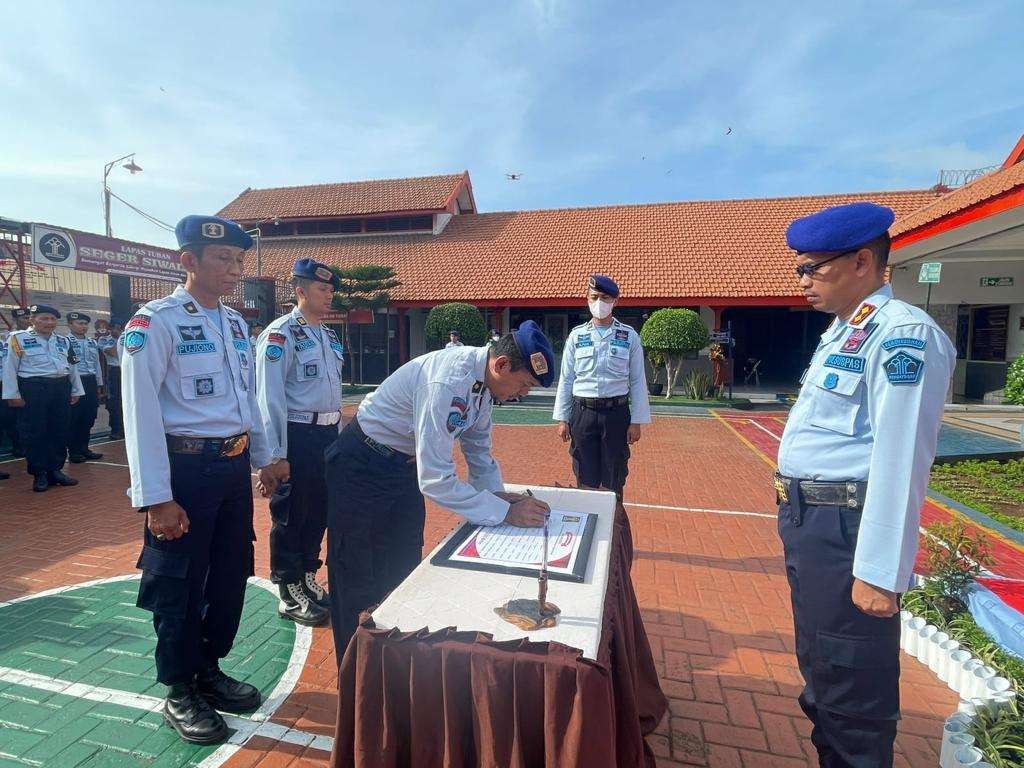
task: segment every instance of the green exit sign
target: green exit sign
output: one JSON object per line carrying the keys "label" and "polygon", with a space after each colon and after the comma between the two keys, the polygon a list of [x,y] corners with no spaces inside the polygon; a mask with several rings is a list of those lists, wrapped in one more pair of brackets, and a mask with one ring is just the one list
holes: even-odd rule
{"label": "green exit sign", "polygon": [[980,277],[980,283],[981,287],[1009,287],[1014,285],[1014,278],[1011,276],[1004,276],[1000,277]]}
{"label": "green exit sign", "polygon": [[923,283],[936,284],[940,282],[940,276],[942,264],[939,262],[934,262],[930,263],[922,263],[919,275],[919,283]]}

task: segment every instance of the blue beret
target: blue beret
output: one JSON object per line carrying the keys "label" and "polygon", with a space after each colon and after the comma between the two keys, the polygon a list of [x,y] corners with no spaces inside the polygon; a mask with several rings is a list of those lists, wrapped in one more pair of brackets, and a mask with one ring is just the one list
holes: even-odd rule
{"label": "blue beret", "polygon": [[67,321],[83,320],[87,322],[91,322],[91,317],[85,313],[73,311],[67,314]]}
{"label": "blue beret", "polygon": [[30,313],[29,309],[25,308],[16,308],[11,313],[13,318],[19,318],[28,317]]}
{"label": "blue beret", "polygon": [[459,331],[455,329],[451,329],[453,330],[450,330],[450,335],[460,336],[461,335]]}
{"label": "blue beret", "polygon": [[536,322],[529,319],[520,325],[513,334],[516,342],[530,370],[544,388],[550,386],[555,376],[554,356],[550,343]]}
{"label": "blue beret", "polygon": [[304,258],[296,261],[292,272],[293,276],[331,284],[335,290],[341,289],[341,282],[337,275],[326,265],[309,258]]}
{"label": "blue beret", "polygon": [[589,277],[588,286],[589,290],[595,290],[606,294],[614,298],[619,297],[619,288],[615,282],[607,276],[594,274]]}
{"label": "blue beret", "polygon": [[59,319],[61,316],[60,312],[55,308],[51,306],[43,304],[34,304],[29,309],[30,313],[34,315],[43,314],[50,314]]}
{"label": "blue beret", "polygon": [[211,216],[190,215],[182,219],[175,228],[175,233],[180,249],[209,245],[227,245],[239,247],[245,250],[249,249],[253,243],[252,237],[245,232],[237,223],[227,219]]}
{"label": "blue beret", "polygon": [[841,252],[853,249],[865,244],[886,232],[896,218],[893,210],[887,207],[868,202],[858,202],[849,204],[831,207],[791,222],[785,234],[788,246],[799,253],[818,252]]}

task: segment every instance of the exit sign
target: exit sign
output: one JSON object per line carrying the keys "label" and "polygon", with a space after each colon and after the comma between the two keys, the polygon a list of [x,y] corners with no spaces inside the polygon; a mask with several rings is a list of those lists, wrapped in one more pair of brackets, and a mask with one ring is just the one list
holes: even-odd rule
{"label": "exit sign", "polygon": [[981,287],[1008,287],[1014,285],[1014,278],[1011,276],[1005,276],[1001,277],[980,277],[980,283]]}
{"label": "exit sign", "polygon": [[924,263],[921,265],[918,283],[936,284],[940,282],[940,276],[942,264],[939,262],[934,262],[930,263]]}

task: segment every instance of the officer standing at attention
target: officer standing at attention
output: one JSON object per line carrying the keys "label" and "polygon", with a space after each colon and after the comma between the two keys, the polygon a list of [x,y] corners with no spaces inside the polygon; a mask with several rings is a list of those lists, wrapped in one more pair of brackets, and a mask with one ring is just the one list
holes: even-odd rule
{"label": "officer standing at attention", "polygon": [[75,355],[78,359],[77,367],[85,394],[71,407],[71,421],[68,433],[68,457],[73,464],[103,458],[103,454],[89,450],[90,433],[96,420],[99,400],[103,395],[103,378],[98,341],[86,336],[91,317],[79,312],[69,312],[67,316],[68,327],[71,332],[71,342]]}
{"label": "officer standing at attention", "polygon": [[279,614],[312,627],[328,621],[330,600],[315,576],[322,563],[319,556],[326,527],[327,491],[324,470],[324,451],[338,436],[341,420],[343,355],[341,342],[335,332],[320,323],[330,310],[334,294],[341,282],[327,266],[310,259],[300,259],[294,264],[292,282],[299,305],[290,313],[273,321],[259,339],[257,350],[257,395],[273,462],[284,462],[290,471],[290,484],[279,489],[270,503],[272,523],[270,539],[271,580],[279,587]]}
{"label": "officer standing at attention", "polygon": [[[0,384],[0,436],[6,434],[10,443],[12,455],[20,458],[25,456],[24,442],[21,436],[23,429],[23,410],[11,408],[2,398],[2,384]],[[0,334],[0,381],[2,378],[3,362],[9,349],[9,337],[13,332],[30,328],[29,312],[27,308],[18,307],[11,311],[14,324],[11,331]]]}
{"label": "officer standing at attention", "polygon": [[[527,393],[532,385],[549,385],[553,378],[553,355],[549,342],[536,324],[529,320],[493,347],[460,347],[432,352],[404,364],[361,402],[357,414],[326,452],[328,495],[328,561],[332,622],[338,664],[357,625],[359,612],[376,603],[408,576],[422,558],[425,497],[476,524],[491,525],[502,523],[525,527],[541,527],[550,509],[532,497],[504,492],[501,472],[491,453],[492,402]],[[452,450],[458,439],[469,470],[468,483],[458,478]]]}
{"label": "officer standing at attention", "polygon": [[950,341],[927,313],[896,298],[884,278],[890,247],[888,228],[895,218],[891,209],[866,202],[829,208],[791,223],[785,236],[795,252],[800,287],[812,308],[835,315],[813,356],[783,433],[775,482],[779,505],[779,526],[793,606],[797,659],[806,684],[798,702],[813,725],[812,738],[822,767],[891,767],[899,710],[899,594],[909,587],[918,546],[919,512],[924,499],[956,353]]}
{"label": "officer standing at attention", "polygon": [[157,639],[155,658],[158,681],[170,687],[162,714],[183,740],[204,745],[224,740],[229,735],[224,720],[214,708],[230,712],[247,712],[259,706],[261,696],[256,687],[227,677],[218,666],[231,649],[240,621],[247,578],[253,574],[253,504],[250,465],[260,468],[259,481],[271,492],[286,478],[287,463],[270,466],[271,458],[254,392],[255,371],[243,316],[220,302],[220,297],[234,291],[241,277],[244,254],[253,241],[235,222],[215,217],[187,215],[175,228],[187,280],[169,296],[147,303],[128,323],[123,339],[123,374],[127,457],[130,470],[130,503],[146,513],[144,544],[137,565],[142,571],[137,606],[152,612]]}
{"label": "officer standing at attention", "polygon": [[109,324],[109,334],[97,340],[103,353],[106,366],[106,393],[107,397],[106,406],[109,415],[110,437],[114,439],[124,438],[122,397],[120,348],[118,342],[122,339],[124,328],[124,320],[112,317]]}
{"label": "officer standing at attention", "polygon": [[249,335],[252,348],[255,350],[256,348],[259,336],[263,333],[265,326],[259,322],[253,322],[249,328]]}
{"label": "officer standing at attention", "polygon": [[607,276],[593,275],[589,278],[587,300],[592,317],[590,321],[573,329],[565,342],[553,418],[559,422],[558,435],[565,442],[571,441],[570,453],[578,486],[582,488],[613,490],[621,498],[628,471],[629,447],[641,438],[641,425],[651,422],[643,349],[637,331],[613,318],[612,311],[620,295],[619,287]]}
{"label": "officer standing at attention", "polygon": [[449,342],[446,343],[445,348],[450,348],[464,346],[463,342],[461,340],[461,335],[459,331],[455,330],[451,330],[449,337]]}
{"label": "officer standing at attention", "polygon": [[79,482],[61,472],[65,462],[71,408],[84,392],[76,365],[77,361],[69,336],[54,333],[60,314],[55,308],[41,304],[30,307],[32,329],[13,332],[8,339],[9,346],[3,370],[3,396],[11,408],[25,408],[22,417],[22,435],[27,445],[27,470],[34,477],[33,492],[45,492],[51,485],[74,486]]}

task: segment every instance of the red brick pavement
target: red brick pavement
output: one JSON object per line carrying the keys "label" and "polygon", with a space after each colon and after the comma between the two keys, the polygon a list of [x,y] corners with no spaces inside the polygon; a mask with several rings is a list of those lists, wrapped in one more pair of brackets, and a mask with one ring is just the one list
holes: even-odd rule
{"label": "red brick pavement", "polygon": [[[695,508],[772,515],[771,466],[719,418],[658,418],[635,449],[626,496],[635,539],[634,582],[671,710],[651,741],[662,766],[813,766],[807,724],[794,702],[801,683],[795,664],[787,588],[774,521],[769,518],[688,511]],[[1,465],[16,476],[0,485],[4,537],[0,541],[0,601],[66,584],[134,572],[142,519],[129,509],[123,493],[128,472],[122,467],[99,464],[73,466],[68,471],[83,482],[79,487],[32,495],[22,463]],[[954,695],[914,660],[903,657],[903,718],[897,743],[898,765],[931,768],[936,764],[941,720],[955,707]],[[316,630],[307,663],[295,690],[272,720],[318,734],[331,735],[335,716],[335,661],[329,631]],[[495,450],[509,481],[539,484],[573,483],[568,458],[552,428],[500,426],[495,429]],[[322,766],[327,760],[324,752],[255,738],[229,760],[228,766]],[[430,549],[455,523],[454,516],[432,507],[428,509],[426,545]],[[257,504],[257,573],[268,574],[266,503]],[[125,464],[122,442],[101,447],[111,465]]]}

